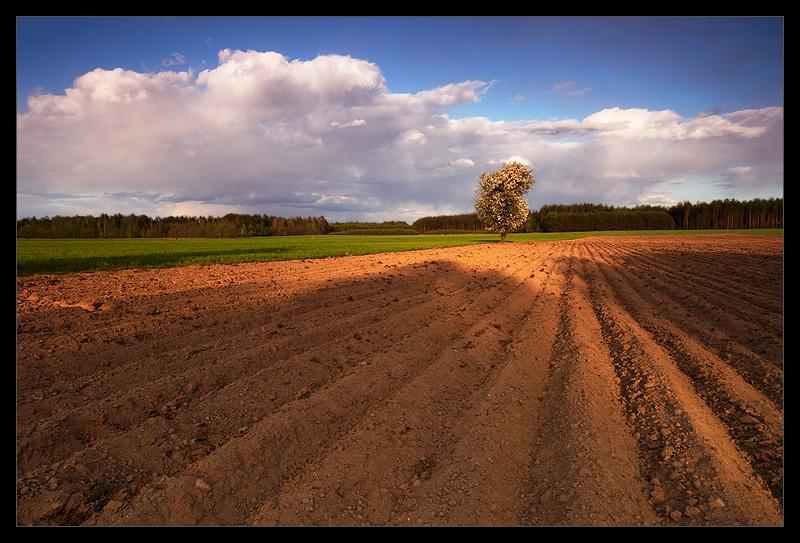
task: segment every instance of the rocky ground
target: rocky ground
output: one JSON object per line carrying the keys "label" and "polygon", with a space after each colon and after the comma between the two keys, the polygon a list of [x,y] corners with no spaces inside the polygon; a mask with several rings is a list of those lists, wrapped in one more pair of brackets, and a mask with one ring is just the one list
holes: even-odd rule
{"label": "rocky ground", "polygon": [[596,237],[572,241],[494,244],[377,255],[275,263],[17,278],[16,460],[18,525],[380,525],[783,526],[783,238],[733,235],[676,236]]}

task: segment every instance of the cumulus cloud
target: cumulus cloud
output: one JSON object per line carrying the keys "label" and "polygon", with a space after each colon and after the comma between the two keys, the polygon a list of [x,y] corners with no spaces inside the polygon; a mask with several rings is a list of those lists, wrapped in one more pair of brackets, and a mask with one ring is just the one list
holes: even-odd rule
{"label": "cumulus cloud", "polygon": [[537,182],[528,197],[534,209],[543,204],[589,201],[619,205],[681,199],[681,186],[719,182],[731,197],[751,198],[766,189],[782,194],[783,110],[777,107],[683,118],[671,111],[609,108],[580,119],[537,121],[492,121],[484,117],[449,118],[448,111],[483,99],[493,82],[463,81],[413,93],[391,93],[377,64],[347,56],[325,55],[309,60],[291,60],[275,52],[222,50],[218,56],[218,66],[195,73],[191,70],[154,73],[96,69],[79,77],[63,95],[39,94],[28,97],[29,111],[17,117],[17,200],[19,216],[129,212],[160,216],[179,214],[215,215],[230,212],[325,216],[333,220],[415,219],[428,214],[469,212],[478,175],[508,160],[518,160],[534,168]]}
{"label": "cumulus cloud", "polygon": [[[776,117],[783,117],[780,108],[769,108],[757,111],[742,111],[728,116],[716,115],[703,115],[692,119],[684,120],[672,111],[652,111],[641,109],[629,109],[611,108],[591,115],[585,119],[582,124],[592,128],[598,132],[617,135],[623,138],[677,140],[690,139],[694,140],[728,136],[737,136],[747,139],[764,135],[768,129],[767,124]],[[754,118],[753,122],[746,122],[750,117]]]}

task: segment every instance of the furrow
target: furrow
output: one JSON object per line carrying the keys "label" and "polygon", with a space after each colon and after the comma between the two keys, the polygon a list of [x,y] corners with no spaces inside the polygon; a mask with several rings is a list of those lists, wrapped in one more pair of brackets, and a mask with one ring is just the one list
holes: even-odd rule
{"label": "furrow", "polygon": [[[688,377],[694,391],[725,426],[731,439],[740,450],[744,451],[757,476],[767,487],[775,498],[782,504],[783,496],[783,424],[782,404],[771,401],[770,397],[782,397],[782,387],[776,395],[762,394],[763,387],[753,387],[725,361],[692,336],[685,333],[657,312],[652,311],[652,306],[640,296],[640,290],[626,281],[609,278],[611,268],[605,268],[604,284],[615,285],[614,298],[623,302],[629,314],[650,337],[671,359],[678,370]],[[601,260],[596,254],[592,260],[596,262]]]}
{"label": "furrow", "polygon": [[583,274],[579,244],[575,243],[564,277],[565,284],[558,307],[559,326],[549,363],[549,375],[543,399],[544,409],[538,426],[534,428],[535,444],[531,461],[530,485],[525,495],[525,524],[553,526],[637,524],[650,525],[659,523],[657,516],[649,505],[645,482],[640,478],[636,441],[629,430],[622,411],[617,378],[610,363],[610,356],[602,339],[600,327],[593,313],[585,278]]}
{"label": "furrow", "polygon": [[[401,385],[438,362],[430,362],[442,357],[435,353],[452,342],[453,336],[460,342],[458,329],[481,315],[490,315],[496,312],[492,308],[504,303],[504,297],[498,295],[498,291],[515,286],[503,287],[503,281],[495,281],[495,287],[482,293],[463,311],[451,311],[420,328],[415,335],[407,337],[392,350],[359,356],[361,363],[358,369],[316,389],[307,390],[293,401],[282,405],[282,409],[249,426],[244,434],[220,446],[187,470],[199,473],[213,487],[225,488],[232,485],[237,489],[237,498],[222,507],[226,514],[232,514],[228,509],[240,510],[247,507],[247,499],[251,492],[263,493],[282,480],[280,474],[284,477],[300,469],[321,449],[352,430],[359,420],[368,420],[368,412],[384,402]],[[229,477],[230,471],[226,466],[238,466],[242,472],[261,474],[265,481],[249,480],[237,482]],[[252,457],[243,458],[250,445],[269,454],[269,458]],[[399,375],[387,374],[384,367],[405,367]],[[279,464],[266,473],[262,473],[264,466],[272,464],[271,459]],[[340,410],[322,409],[322,405],[340,405]],[[406,365],[397,363],[397,358],[408,357]],[[254,441],[266,440],[269,446],[259,445]],[[265,375],[262,382],[275,382]],[[488,371],[492,366],[486,366],[483,371]],[[154,490],[147,488],[146,495]]]}
{"label": "furrow", "polygon": [[612,292],[605,281],[592,281],[594,310],[601,324],[604,341],[611,353],[629,423],[639,444],[643,478],[650,486],[650,502],[665,522],[686,525],[715,525],[724,508],[727,516],[732,510],[742,525],[781,524],[780,508],[776,500],[771,500],[775,506],[760,508],[748,502],[748,495],[757,491],[761,493],[759,504],[770,503],[769,492],[745,455],[737,448],[726,427],[715,415],[712,409],[696,391],[687,376],[681,373],[676,362],[631,315],[615,303],[619,292]]}
{"label": "furrow", "polygon": [[[684,289],[677,291],[668,287],[656,277],[649,281],[642,280],[642,274],[634,274],[609,260],[606,252],[593,249],[592,256],[608,282],[612,283],[619,302],[631,312],[636,312],[645,323],[650,316],[669,323],[670,328],[679,331],[688,336],[697,338],[719,358],[739,372],[750,385],[756,388],[778,405],[783,401],[783,382],[782,359],[783,355],[782,322],[775,323],[772,319],[765,322],[757,311],[742,319],[731,319],[728,309],[712,303],[700,292]],[[729,297],[734,298],[736,293],[731,290]]]}

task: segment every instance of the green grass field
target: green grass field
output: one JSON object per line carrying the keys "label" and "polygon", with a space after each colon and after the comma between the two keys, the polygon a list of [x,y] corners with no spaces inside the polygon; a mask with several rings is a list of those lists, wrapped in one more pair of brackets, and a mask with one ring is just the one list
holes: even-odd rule
{"label": "green grass field", "polygon": [[[17,239],[17,276],[43,274],[76,273],[135,268],[163,268],[193,265],[228,264],[247,262],[262,262],[383,253],[499,242],[499,236],[490,234],[465,234],[461,235],[321,236],[288,236],[216,239]],[[783,235],[783,229],[771,230],[730,230],[648,231],[513,234],[508,236],[508,242],[549,241],[604,235],[672,235],[736,233],[740,234]]]}

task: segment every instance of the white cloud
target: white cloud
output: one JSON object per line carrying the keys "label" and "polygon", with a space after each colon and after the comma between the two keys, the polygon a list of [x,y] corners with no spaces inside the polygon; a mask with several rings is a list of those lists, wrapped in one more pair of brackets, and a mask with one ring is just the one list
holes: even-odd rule
{"label": "white cloud", "polygon": [[355,119],[347,123],[340,123],[339,121],[335,121],[331,122],[331,127],[340,127],[344,128],[365,125],[366,121],[362,119]]}
{"label": "white cloud", "polygon": [[469,167],[474,166],[474,162],[471,159],[467,158],[462,158],[451,161],[451,165],[458,167]]}
{"label": "white cloud", "polygon": [[684,118],[671,111],[609,108],[580,119],[537,121],[492,121],[483,117],[449,118],[448,110],[479,101],[493,84],[469,80],[411,94],[389,93],[379,67],[367,61],[336,55],[320,56],[308,61],[290,60],[278,53],[222,50],[217,67],[201,71],[167,71],[156,73],[98,69],[78,77],[64,95],[40,94],[29,97],[29,111],[17,118],[17,200],[19,216],[66,214],[132,212],[163,216],[190,209],[204,215],[233,211],[285,215],[324,215],[334,220],[420,215],[469,211],[478,175],[506,161],[518,160],[533,167],[537,182],[528,197],[534,209],[545,203],[588,201],[631,206],[650,197],[682,199],[671,180],[703,178],[726,183],[726,196],[748,198],[765,189],[782,195],[783,110],[778,107]]}
{"label": "white cloud", "polygon": [[575,88],[576,83],[572,81],[562,81],[552,86],[553,93],[566,96],[568,101],[574,101],[582,98],[592,90],[591,87],[579,88],[581,89]]}
{"label": "white cloud", "polygon": [[162,65],[166,67],[176,66],[177,65],[181,65],[185,63],[185,59],[183,55],[176,52],[171,55],[171,56],[167,58],[162,60]]}
{"label": "white cloud", "polygon": [[634,171],[627,172],[614,172],[604,173],[602,176],[603,179],[614,180],[620,180],[637,178],[638,174]]}
{"label": "white cloud", "polygon": [[754,138],[764,135],[772,122],[777,119],[782,120],[782,109],[776,107],[761,110],[743,111],[730,115],[707,115],[684,120],[672,111],[651,111],[643,109],[627,109],[613,108],[604,110],[589,116],[581,124],[596,133],[614,134],[624,138],[641,139],[662,139],[666,140],[705,139],[732,135],[747,138]]}
{"label": "white cloud", "polygon": [[406,131],[399,135],[398,140],[404,143],[409,143],[421,145],[425,145],[427,142],[425,135],[420,131],[416,129],[411,129]]}

